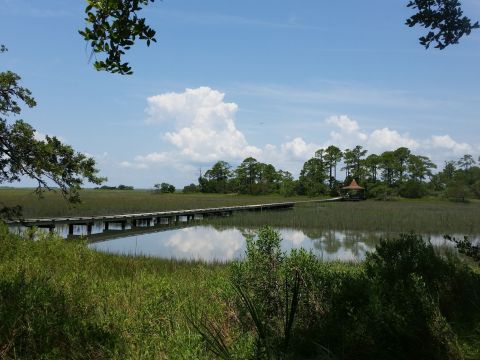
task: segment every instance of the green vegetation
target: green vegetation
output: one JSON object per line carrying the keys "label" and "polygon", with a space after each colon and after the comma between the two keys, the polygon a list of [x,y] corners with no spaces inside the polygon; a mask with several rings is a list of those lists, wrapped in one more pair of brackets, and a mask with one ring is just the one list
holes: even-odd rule
{"label": "green vegetation", "polygon": [[72,242],[48,237],[35,242],[9,234],[4,226],[0,226],[0,355],[6,358],[45,358],[182,359],[211,359],[220,348],[220,357],[236,359],[275,358],[394,359],[477,359],[479,355],[480,315],[480,275],[454,257],[441,257],[428,245],[415,236],[405,236],[395,241],[385,242],[363,263],[322,263],[302,250],[287,255],[280,252],[278,235],[271,229],[263,229],[257,241],[250,240],[245,261],[229,265],[196,263],[106,255],[89,250],[83,242]]}
{"label": "green vegetation", "polygon": [[99,187],[95,189],[106,190],[134,190],[134,188],[135,187],[131,186],[120,184],[120,185],[116,187],[117,186],[112,186],[104,185],[100,187]]}
{"label": "green vegetation", "polygon": [[157,195],[147,190],[118,190],[114,191],[108,190],[85,189],[78,192],[83,202],[75,204],[68,203],[56,192],[47,192],[39,199],[32,189],[8,189],[2,188],[0,192],[0,205],[9,206],[21,205],[24,217],[40,217],[96,215],[130,213],[169,210],[189,209],[265,203],[301,200],[308,200],[303,197],[296,197],[287,199],[278,195],[259,196],[239,195],[209,194],[192,193],[186,194],[177,193],[173,194],[163,194]]}
{"label": "green vegetation", "polygon": [[381,202],[369,200],[362,202],[308,203],[296,205],[293,210],[287,210],[271,212],[249,212],[237,213],[230,217],[209,218],[204,220],[214,225],[259,228],[264,225],[268,225],[278,228],[294,228],[301,229],[307,233],[312,233],[312,237],[331,230],[355,230],[368,232],[395,233],[408,232],[412,231],[423,234],[452,234],[475,235],[480,234],[480,223],[478,219],[480,212],[480,202],[476,201],[467,204],[436,200],[409,200],[389,202]]}
{"label": "green vegetation", "polygon": [[[381,242],[375,253],[368,255],[364,265],[322,263],[303,250],[285,254],[280,251],[280,239],[278,233],[269,228],[262,228],[257,241],[248,241],[246,260],[233,264],[231,279],[235,292],[234,310],[245,333],[254,338],[253,345],[247,358],[256,359],[450,359],[476,358],[479,354],[480,310],[477,303],[480,295],[480,275],[453,257],[442,257],[436,254],[433,247],[415,235],[403,235],[394,240]],[[219,331],[215,320],[195,324],[210,350],[222,359],[238,358],[236,348],[230,348],[226,336]]]}
{"label": "green vegetation", "polygon": [[[5,226],[0,225],[0,317],[0,358],[44,359],[90,359],[94,358],[139,359],[210,359],[197,335],[190,330],[184,314],[193,302],[211,316],[222,317],[225,312],[226,302],[223,298],[227,280],[227,267],[219,265],[105,255],[88,249],[85,243],[49,238],[33,242],[8,234]],[[225,319],[224,327],[229,328],[229,320]]]}
{"label": "green vegetation", "polygon": [[168,183],[164,183],[164,182],[160,184],[156,184],[155,183],[153,192],[156,193],[166,194],[169,193],[174,193],[176,189],[175,190],[175,186]]}

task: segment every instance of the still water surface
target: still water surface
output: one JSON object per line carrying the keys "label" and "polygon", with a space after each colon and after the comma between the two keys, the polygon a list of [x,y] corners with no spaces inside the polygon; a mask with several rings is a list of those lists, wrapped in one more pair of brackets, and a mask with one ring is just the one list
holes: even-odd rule
{"label": "still water surface", "polygon": [[[255,230],[234,227],[228,228],[218,228],[206,225],[164,231],[160,231],[127,236],[99,242],[91,243],[90,248],[104,252],[131,255],[144,255],[162,258],[211,261],[229,261],[241,258],[245,253],[247,236],[255,235]],[[364,259],[367,252],[373,250],[375,246],[385,234],[368,232],[327,230],[323,231],[309,231],[296,229],[278,228],[283,240],[281,245],[284,252],[294,248],[303,248],[311,251],[319,258],[325,260],[360,261]],[[434,245],[451,247],[451,243],[445,241],[441,235],[429,235],[428,237]]]}

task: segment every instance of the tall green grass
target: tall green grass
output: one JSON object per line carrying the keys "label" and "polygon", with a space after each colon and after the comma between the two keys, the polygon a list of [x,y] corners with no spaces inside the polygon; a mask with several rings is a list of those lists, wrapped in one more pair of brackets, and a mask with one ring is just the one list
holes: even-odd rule
{"label": "tall green grass", "polygon": [[[224,298],[227,270],[224,265],[116,256],[97,253],[88,249],[84,243],[50,238],[41,239],[35,242],[8,234],[5,227],[0,226],[0,358],[58,358],[169,359],[210,359],[197,334],[193,333],[187,323],[184,314],[190,303],[194,303],[210,316],[224,318],[226,303]],[[226,318],[224,328],[230,328]]]}
{"label": "tall green grass", "polygon": [[360,202],[313,203],[296,205],[293,210],[236,213],[232,216],[221,218],[209,218],[206,222],[221,226],[233,226],[258,228],[264,225],[302,229],[307,232],[321,232],[327,230],[352,230],[387,233],[414,232],[424,234],[455,234],[453,233],[476,235],[480,234],[480,202],[465,204],[435,201],[405,201],[391,202],[366,201]]}
{"label": "tall green grass", "polygon": [[0,189],[0,206],[9,206],[22,205],[24,217],[48,217],[71,216],[102,215],[188,209],[266,203],[305,200],[305,197],[286,198],[278,195],[253,196],[247,195],[201,194],[155,194],[146,190],[96,190],[86,189],[79,192],[82,203],[73,205],[66,202],[57,192],[45,192],[43,198],[38,198],[31,189]]}

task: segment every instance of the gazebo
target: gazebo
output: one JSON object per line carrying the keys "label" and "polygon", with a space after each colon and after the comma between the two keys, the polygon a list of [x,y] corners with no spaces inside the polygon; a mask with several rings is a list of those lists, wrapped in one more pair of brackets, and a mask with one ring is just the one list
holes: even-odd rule
{"label": "gazebo", "polygon": [[350,184],[350,185],[342,187],[342,191],[341,193],[344,200],[350,200],[354,201],[363,200],[365,199],[365,188],[359,186],[355,179],[354,178]]}

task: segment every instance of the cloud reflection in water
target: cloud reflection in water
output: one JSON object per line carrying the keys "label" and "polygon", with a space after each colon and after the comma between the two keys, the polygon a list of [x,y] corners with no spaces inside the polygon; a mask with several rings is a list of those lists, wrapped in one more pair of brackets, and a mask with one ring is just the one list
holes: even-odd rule
{"label": "cloud reflection in water", "polygon": [[[186,228],[167,231],[155,232],[120,238],[91,244],[90,247],[99,251],[126,254],[133,254],[167,258],[212,261],[228,261],[240,258],[244,255],[246,247],[245,237],[256,233],[250,229],[236,228],[219,229],[212,226],[194,226]],[[281,247],[285,252],[295,248],[302,248],[313,251],[318,257],[327,260],[362,260],[365,256],[366,252],[374,247],[375,241],[370,240],[370,236],[359,232],[331,231],[315,231],[311,232],[294,229],[278,229],[283,239]]]}

